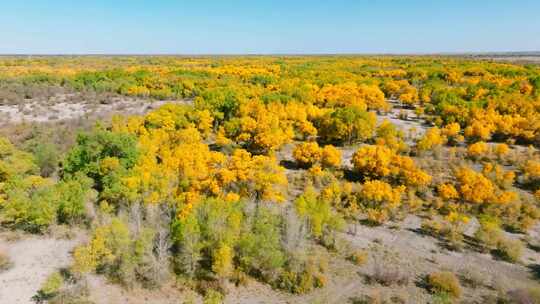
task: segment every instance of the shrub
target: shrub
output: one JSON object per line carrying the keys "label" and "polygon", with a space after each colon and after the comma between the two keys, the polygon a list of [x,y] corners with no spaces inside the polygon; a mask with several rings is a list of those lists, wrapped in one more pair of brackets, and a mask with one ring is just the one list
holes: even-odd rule
{"label": "shrub", "polygon": [[422,138],[417,142],[417,149],[420,151],[424,151],[431,150],[435,148],[445,144],[447,140],[445,136],[441,134],[441,130],[437,127],[433,127],[426,131],[426,132]]}
{"label": "shrub", "polygon": [[143,258],[152,252],[154,232],[149,228],[144,228],[137,234],[130,232],[128,224],[120,218],[113,218],[109,224],[96,228],[89,243],[76,248],[74,252],[74,262],[72,269],[75,273],[80,274],[88,273],[94,271],[99,270],[106,274],[112,279],[127,286],[134,284],[137,277],[144,278],[144,273],[140,273],[143,268]]}
{"label": "shrub", "polygon": [[470,265],[468,267],[461,270],[460,272],[460,276],[462,280],[464,283],[472,288],[477,288],[484,285],[488,281],[488,277],[480,270]]}
{"label": "shrub", "polygon": [[467,218],[463,215],[452,212],[444,219],[423,220],[421,225],[421,229],[427,234],[440,239],[444,240],[449,248],[456,250],[461,250],[463,246],[463,238],[464,240],[462,223],[466,222]]}
{"label": "shrub", "polygon": [[349,256],[349,260],[355,264],[359,266],[360,266],[364,265],[367,261],[369,256],[367,251],[363,250],[356,250]]}
{"label": "shrub", "polygon": [[77,174],[76,176],[60,182],[55,186],[55,190],[59,196],[58,201],[58,220],[62,223],[72,223],[80,221],[86,217],[86,206],[85,206],[91,192],[92,180],[81,174]]}
{"label": "shrub", "polygon": [[64,282],[62,275],[58,272],[55,272],[49,276],[43,284],[34,299],[39,303],[45,300],[49,300],[58,294],[63,286]]}
{"label": "shrub", "polygon": [[18,180],[12,181],[5,186],[7,200],[3,204],[2,215],[3,213],[2,223],[13,227],[36,233],[42,232],[48,227],[55,222],[58,205],[57,196],[51,184],[52,181],[37,177],[32,176],[22,180]]}
{"label": "shrub", "polygon": [[306,142],[296,146],[293,152],[293,156],[300,166],[308,168],[314,164],[320,162],[322,153],[321,149],[316,142]]}
{"label": "shrub", "polygon": [[418,168],[413,160],[409,157],[399,155],[394,151],[384,146],[368,146],[366,145],[357,150],[353,155],[351,162],[356,172],[366,177],[375,178],[391,178],[399,182],[405,186],[409,186],[415,188],[419,188],[427,186],[431,181],[432,177],[424,171]]}
{"label": "shrub", "polygon": [[3,215],[2,222],[7,225],[33,232],[42,232],[57,220],[62,223],[71,223],[82,220],[86,215],[86,210],[85,205],[89,196],[91,184],[91,180],[81,175],[68,180],[62,181],[56,184],[50,179],[45,179],[39,176],[30,176],[23,179],[15,179],[6,184],[4,190],[6,194],[6,200],[1,211]]}
{"label": "shrub", "polygon": [[328,168],[336,168],[341,166],[342,157],[341,152],[340,150],[331,145],[325,145],[322,150],[321,163],[323,167]]}
{"label": "shrub", "polygon": [[509,153],[510,149],[507,144],[502,143],[500,144],[498,144],[495,148],[495,152],[497,156],[497,157],[501,158],[505,156]]}
{"label": "shrub", "polygon": [[26,150],[30,151],[34,155],[36,164],[39,166],[41,176],[48,177],[52,175],[57,169],[60,158],[60,153],[58,147],[54,144],[50,142],[47,142],[48,138],[36,138],[26,143]]}
{"label": "shrub", "polygon": [[351,304],[381,304],[386,303],[386,297],[382,294],[380,290],[376,289],[369,294],[368,295],[364,295],[351,298]]}
{"label": "shrub", "polygon": [[375,260],[374,268],[373,272],[369,278],[370,280],[378,283],[385,286],[400,285],[405,285],[409,283],[409,278],[407,274],[401,271],[401,268],[397,265],[391,262],[382,262]]}
{"label": "shrub", "polygon": [[37,302],[41,301],[46,300],[48,304],[96,304],[96,303],[88,299],[89,293],[89,289],[88,285],[82,282],[78,282],[74,285],[71,285],[67,288],[63,288],[57,293],[53,296],[47,299],[39,298],[39,295],[33,298],[38,301]]}
{"label": "shrub", "polygon": [[481,243],[488,250],[494,249],[504,236],[503,237],[502,231],[496,223],[481,222],[481,225],[475,233],[474,235],[475,239]]}
{"label": "shrub", "polygon": [[280,274],[277,283],[277,287],[292,293],[301,294],[308,292],[313,289],[313,277],[308,274],[304,272],[299,273],[291,271],[285,271]]}
{"label": "shrub", "polygon": [[321,271],[321,269],[317,267],[310,262],[308,262],[301,265],[299,270],[297,271],[289,269],[282,272],[279,277],[276,284],[278,288],[288,291],[292,293],[301,294],[307,293],[315,288],[319,288],[326,285],[327,279]]}
{"label": "shrub", "polygon": [[364,183],[359,194],[359,198],[366,209],[367,219],[371,224],[380,225],[384,223],[400,206],[403,193],[406,189],[405,186],[399,186],[394,188],[389,184],[380,180],[371,180]]}
{"label": "shrub", "polygon": [[285,263],[285,256],[282,250],[281,237],[281,219],[277,216],[273,214],[268,210],[262,209],[254,220],[251,229],[239,241],[238,248],[240,265],[246,272],[259,274],[260,276],[268,281],[272,281],[277,275],[280,269]]}
{"label": "shrub", "polygon": [[400,285],[404,285],[408,284],[409,280],[408,276],[400,271],[397,267],[393,266],[388,266],[388,268],[382,269],[384,268],[379,268],[372,274],[371,279],[380,284],[385,286]]}
{"label": "shrub", "polygon": [[446,229],[446,223],[440,220],[436,219],[423,219],[421,225],[421,230],[425,233],[434,237],[439,237],[444,229]]}
{"label": "shrub", "polygon": [[344,223],[342,217],[332,209],[330,202],[317,195],[314,189],[308,188],[304,193],[295,200],[295,208],[298,215],[301,220],[305,221],[305,225],[308,229],[311,236],[325,245],[333,246],[335,242],[335,232],[343,227]]}
{"label": "shrub", "polygon": [[13,264],[10,259],[8,255],[1,251],[0,252],[0,273],[7,270],[13,266]]}
{"label": "shrub", "polygon": [[451,295],[445,292],[436,292],[433,296],[433,304],[450,304],[454,303],[454,302]]}
{"label": "shrub", "polygon": [[489,149],[489,146],[484,142],[480,141],[469,146],[467,150],[468,156],[475,159],[480,157],[486,155]]}
{"label": "shrub", "polygon": [[461,295],[461,287],[458,278],[451,272],[444,271],[432,273],[427,276],[427,285],[431,292],[436,293],[447,293],[455,298],[459,298]]}
{"label": "shrub", "polygon": [[221,293],[212,289],[208,289],[210,290],[207,290],[205,295],[203,301],[204,304],[219,304],[223,303],[224,297]]}
{"label": "shrub", "polygon": [[504,260],[514,263],[519,260],[523,252],[523,246],[522,242],[518,240],[508,239],[501,239],[497,244],[496,250],[496,254]]}
{"label": "shrub", "polygon": [[508,291],[504,300],[508,301],[509,303],[522,304],[531,304],[540,303],[540,288],[531,288],[527,289],[517,289]]}

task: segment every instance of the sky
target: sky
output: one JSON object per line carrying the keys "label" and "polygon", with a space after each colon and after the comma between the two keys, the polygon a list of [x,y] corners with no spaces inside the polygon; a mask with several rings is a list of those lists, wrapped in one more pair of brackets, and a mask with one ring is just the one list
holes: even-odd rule
{"label": "sky", "polygon": [[540,0],[370,0],[258,0],[152,0],[94,0],[90,1],[58,0],[0,0],[0,54],[307,54],[350,53],[441,53],[523,51],[540,51]]}

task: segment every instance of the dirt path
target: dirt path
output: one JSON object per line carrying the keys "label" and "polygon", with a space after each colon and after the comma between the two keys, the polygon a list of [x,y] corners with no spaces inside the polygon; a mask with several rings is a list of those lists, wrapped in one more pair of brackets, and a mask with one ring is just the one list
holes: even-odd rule
{"label": "dirt path", "polygon": [[33,303],[31,299],[46,279],[48,275],[57,269],[63,267],[68,266],[71,260],[70,252],[76,244],[77,240],[60,240],[49,238],[36,237],[32,237],[17,241],[10,242],[0,239],[0,250],[6,253],[14,264],[12,268],[0,274],[0,303],[20,304],[21,303]]}

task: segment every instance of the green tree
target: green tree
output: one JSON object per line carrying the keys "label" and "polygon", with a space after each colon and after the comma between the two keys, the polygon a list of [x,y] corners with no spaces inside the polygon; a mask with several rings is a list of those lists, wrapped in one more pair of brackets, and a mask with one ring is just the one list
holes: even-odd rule
{"label": "green tree", "polygon": [[241,238],[238,245],[238,257],[241,266],[247,273],[251,273],[268,281],[272,281],[276,278],[286,261],[286,257],[283,250],[281,242],[281,227],[282,222],[280,217],[274,214],[267,208],[260,208],[255,217],[251,218],[249,228]]}
{"label": "green tree", "polygon": [[85,205],[91,197],[93,192],[91,188],[92,186],[92,180],[89,178],[81,174],[76,174],[75,176],[59,182],[54,188],[58,195],[58,219],[60,223],[74,223],[82,221],[86,216],[86,207]]}
{"label": "green tree", "polygon": [[358,107],[352,106],[346,106],[348,107],[339,108],[321,118],[318,128],[319,134],[323,141],[328,142],[346,143],[350,144],[357,142],[365,141],[373,137],[376,125],[376,115],[373,113],[365,111]]}
{"label": "green tree", "polygon": [[105,176],[101,169],[101,162],[105,159],[116,158],[122,168],[131,168],[136,162],[138,158],[139,152],[137,148],[137,140],[133,135],[122,133],[116,133],[97,126],[95,130],[89,133],[80,133],[77,138],[76,144],[67,155],[63,168],[65,174],[73,174],[81,172],[92,178],[95,182],[95,186],[98,191],[104,189],[103,181]]}
{"label": "green tree", "polygon": [[199,267],[199,262],[202,256],[201,250],[203,246],[200,228],[195,215],[191,214],[179,220],[178,220],[173,223],[173,238],[176,243],[177,249],[175,260],[177,266],[181,272],[189,277],[194,277],[195,274]]}
{"label": "green tree", "polygon": [[304,220],[310,234],[316,239],[330,246],[334,244],[335,240],[335,232],[344,226],[344,221],[340,215],[333,210],[329,202],[318,196],[313,188],[308,188],[304,193],[295,200],[295,205],[296,211],[300,218]]}

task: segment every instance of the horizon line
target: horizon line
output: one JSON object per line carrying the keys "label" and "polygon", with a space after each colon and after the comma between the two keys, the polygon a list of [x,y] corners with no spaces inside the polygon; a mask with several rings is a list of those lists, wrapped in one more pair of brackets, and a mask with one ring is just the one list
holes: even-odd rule
{"label": "horizon line", "polygon": [[507,55],[520,56],[540,56],[540,49],[533,51],[496,51],[462,52],[381,52],[361,52],[343,53],[337,52],[319,53],[315,52],[311,53],[297,53],[293,52],[289,53],[284,52],[268,53],[158,53],[98,53],[15,53],[0,53],[0,57],[33,56],[100,56],[162,56],[164,57],[169,56],[188,57],[221,56],[225,57],[230,56],[484,56],[488,55],[495,56]]}

